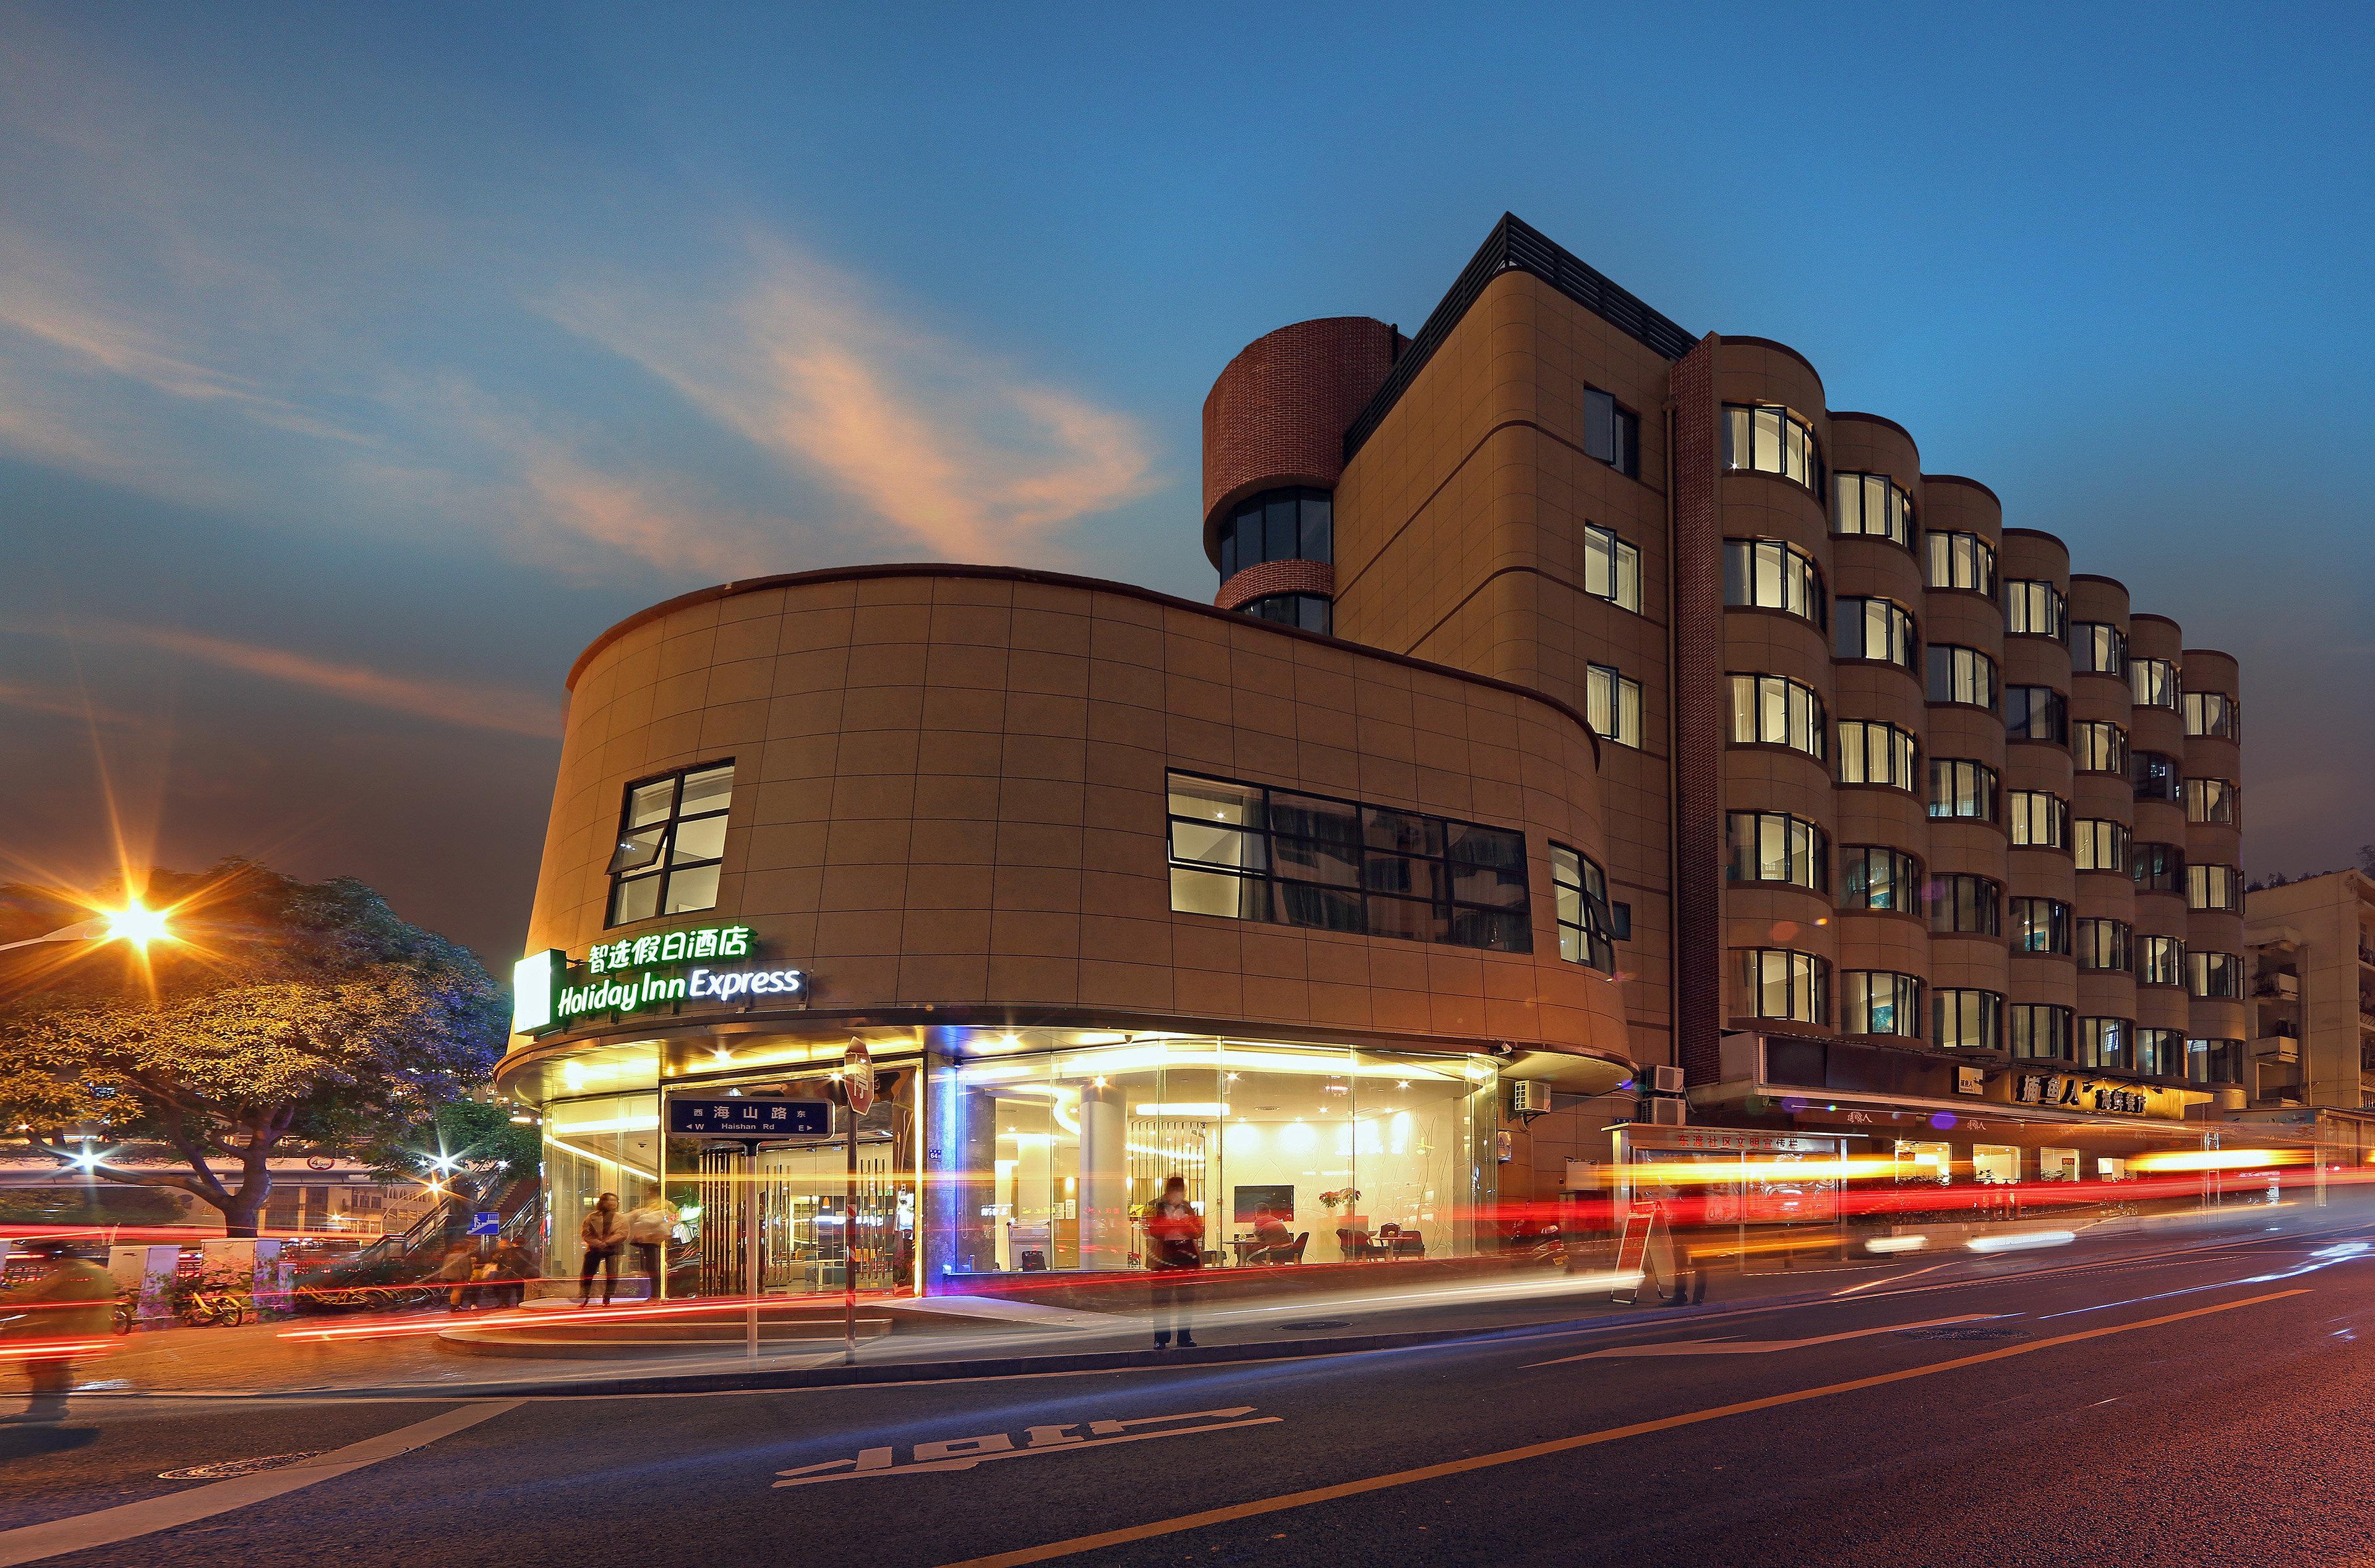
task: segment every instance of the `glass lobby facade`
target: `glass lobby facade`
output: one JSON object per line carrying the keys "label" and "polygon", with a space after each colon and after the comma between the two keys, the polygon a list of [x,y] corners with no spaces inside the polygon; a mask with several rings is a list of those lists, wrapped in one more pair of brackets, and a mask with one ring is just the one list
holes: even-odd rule
{"label": "glass lobby facade", "polygon": [[[1288,1227],[1299,1263],[1472,1256],[1495,1191],[1497,1071],[1491,1056],[1402,1053],[1200,1035],[937,1031],[929,1052],[876,1040],[879,1101],[858,1126],[857,1205],[848,1210],[845,1111],[833,1110],[830,1138],[766,1145],[756,1164],[762,1289],[786,1294],[840,1289],[852,1249],[861,1290],[922,1293],[966,1291],[984,1276],[1134,1270],[1145,1265],[1137,1216],[1176,1173],[1206,1221],[1206,1264],[1219,1268],[1268,1262],[1249,1244],[1261,1210]],[[547,1175],[554,1219],[546,1272],[573,1276],[582,1256],[577,1227],[603,1191],[632,1208],[658,1184],[676,1217],[667,1290],[675,1298],[742,1292],[749,1174],[738,1145],[663,1136],[660,1066],[668,1053],[653,1053],[637,1086],[551,1097],[545,1108]],[[668,1093],[824,1096],[843,1041],[790,1048],[803,1065],[734,1072],[696,1052],[697,1071],[667,1074]]]}

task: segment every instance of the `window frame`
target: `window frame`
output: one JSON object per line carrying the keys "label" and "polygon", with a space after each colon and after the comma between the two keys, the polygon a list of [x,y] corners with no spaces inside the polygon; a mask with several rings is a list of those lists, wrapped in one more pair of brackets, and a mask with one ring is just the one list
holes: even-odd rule
{"label": "window frame", "polygon": [[[2132,863],[2131,847],[2133,831],[2130,826],[2111,819],[2074,818],[2072,824],[2072,851],[2077,870],[2082,874],[2092,873],[2130,875]],[[2114,864],[2090,864],[2089,838],[2098,839],[2109,836]],[[2109,829],[2109,834],[2088,832],[2088,829]]]}
{"label": "window frame", "polygon": [[[2011,847],[2044,849],[2068,853],[2071,846],[2071,802],[2049,790],[2006,790],[2003,795],[2004,823]],[[2050,838],[2037,838],[2034,833],[2038,817],[2037,801],[2049,802],[2050,808],[2046,814],[2052,832]]]}
{"label": "window frame", "polygon": [[[1798,752],[1819,761],[1827,761],[1827,711],[1819,693],[1813,687],[1789,677],[1759,672],[1728,672],[1731,709],[1730,746],[1771,746]],[[1782,737],[1769,739],[1761,733],[1766,710],[1766,682],[1778,683],[1783,712]],[[1800,696],[1803,696],[1809,744],[1801,746],[1790,737],[1795,727]],[[1741,693],[1743,681],[1750,682],[1751,698],[1743,710]],[[1753,733],[1744,739],[1740,733],[1743,718],[1749,717]]]}
{"label": "window frame", "polygon": [[2129,731],[2113,720],[2087,719],[2072,721],[2070,746],[2074,773],[2115,774],[2125,780],[2131,780],[2129,759]]}
{"label": "window frame", "polygon": [[[1931,987],[1932,1032],[1929,1039],[1933,1049],[1984,1051],[2000,1055],[2003,1050],[2004,995],[1979,987]],[[1976,1022],[1979,1044],[1960,1043],[1967,1032],[1966,1022]],[[1950,1008],[1958,1016],[1950,1031],[1947,1016]]]}
{"label": "window frame", "polygon": [[[2133,706],[2182,713],[2183,693],[2180,665],[2174,661],[2149,656],[2132,656],[2128,659],[2132,702]],[[2168,701],[2157,700],[2165,692]]]}
{"label": "window frame", "polygon": [[[1962,644],[1931,643],[1927,647],[1926,700],[1932,705],[1970,706],[1992,713],[1999,711],[2000,670],[1996,661],[1981,650]],[[1970,690],[1980,690],[1979,698],[1964,694]]]}
{"label": "window frame", "polygon": [[1924,583],[1930,592],[1972,592],[1993,602],[1999,598],[1999,553],[1995,546],[1982,536],[1971,531],[1930,529],[1925,532]]}
{"label": "window frame", "polygon": [[[1829,963],[1819,955],[1784,948],[1752,948],[1732,949],[1737,960],[1736,975],[1743,986],[1749,1009],[1733,1015],[1827,1027],[1830,1020]],[[1767,960],[1779,960],[1786,1010],[1778,1014],[1762,1010],[1768,985],[1772,984]],[[1808,1011],[1796,1011],[1796,1000],[1803,993]]]}
{"label": "window frame", "polygon": [[[1526,831],[1515,828],[1174,768],[1165,769],[1165,843],[1174,913],[1499,953],[1528,954],[1533,952],[1531,872]],[[1214,829],[1201,818],[1183,815],[1173,807],[1179,781],[1252,793],[1258,820]],[[1350,835],[1285,831],[1279,824],[1281,800],[1339,808],[1352,823]],[[1260,850],[1258,856],[1223,862],[1180,853],[1180,828],[1234,834]],[[1180,874],[1234,879],[1239,910],[1235,915],[1180,902]],[[1515,859],[1493,863],[1458,855],[1456,829],[1514,843]],[[1461,871],[1491,875],[1516,895],[1498,901],[1460,896]],[[1438,935],[1420,933],[1376,919],[1378,907],[1422,909]],[[1430,871],[1439,892],[1410,891],[1377,875],[1396,864],[1409,872]],[[1375,833],[1413,824],[1422,831],[1420,844],[1372,843]],[[1297,876],[1283,867],[1335,866],[1338,875]],[[1470,932],[1499,933],[1504,940],[1462,939],[1463,914]],[[1293,917],[1298,904],[1323,916],[1310,921]]]}
{"label": "window frame", "polygon": [[1608,466],[1629,477],[1639,478],[1639,415],[1609,392],[1586,383],[1582,400],[1583,426],[1583,449],[1586,455]]}
{"label": "window frame", "polygon": [[2129,844],[2130,873],[2139,892],[2184,896],[2188,890],[2184,871],[2188,862],[2184,845],[2162,841],[2138,841],[2132,836]]}
{"label": "window frame", "polygon": [[2131,923],[2109,917],[2080,915],[2074,924],[2073,955],[2081,973],[2134,973],[2133,930]]}
{"label": "window frame", "polygon": [[[2237,781],[2204,775],[2187,775],[2181,781],[2187,822],[2209,825],[2236,825],[2239,817],[2239,785]],[[2198,798],[2201,802],[2200,810],[2195,807]]]}
{"label": "window frame", "polygon": [[[1216,550],[1223,584],[1244,570],[1276,560],[1302,560],[1332,565],[1332,490],[1315,486],[1274,486],[1245,497],[1231,507],[1219,526]],[[1282,555],[1268,553],[1270,505],[1291,501],[1295,505],[1291,552]],[[1247,529],[1258,521],[1261,542],[1255,553],[1248,557]],[[1314,502],[1319,503],[1312,512],[1305,510]],[[1311,553],[1316,543],[1320,553]]]}
{"label": "window frame", "polygon": [[[1635,614],[1641,614],[1641,576],[1639,550],[1613,528],[1588,523],[1583,526],[1585,564],[1583,588],[1587,595],[1596,597]],[[1607,584],[1605,591],[1594,584],[1595,576],[1604,573]]]}
{"label": "window frame", "polygon": [[[2074,1038],[2074,1008],[2054,1004],[2015,1003],[2006,1008],[2006,1052],[2016,1059],[2072,1061]],[[2047,1023],[2047,1049],[2037,1049],[2035,1025],[2041,1020]]]}
{"label": "window frame", "polygon": [[[2209,949],[2187,949],[2187,988],[2190,996],[2205,999],[2228,999],[2240,1001],[2243,997],[2244,960],[2241,954]],[[2223,972],[2228,985],[2223,989],[2213,986],[2214,976]]]}
{"label": "window frame", "polygon": [[[1759,536],[1728,536],[1722,540],[1723,602],[1726,609],[1765,609],[1786,614],[1828,631],[1827,587],[1820,566],[1810,552],[1785,539]],[[1769,584],[1771,590],[1778,602],[1770,602],[1764,596]]]}
{"label": "window frame", "polygon": [[[2004,686],[2000,693],[2007,742],[2025,742],[2068,747],[2070,733],[2069,701],[2067,694],[2049,685],[2024,684]],[[2045,734],[2037,734],[2038,708],[2036,696],[2044,693]],[[2016,706],[2020,714],[2016,720],[2014,715]]]}
{"label": "window frame", "polygon": [[[1879,537],[1916,553],[1920,531],[1911,497],[1887,475],[1865,471],[1839,471],[1832,475],[1831,532],[1835,537]],[[1882,495],[1882,527],[1867,527],[1876,485]],[[1847,526],[1849,489],[1855,491],[1855,526]]]}
{"label": "window frame", "polygon": [[[2003,579],[2001,584],[2007,635],[2040,637],[2066,646],[2068,638],[2069,618],[2066,594],[2049,579]],[[2050,630],[2039,630],[2033,626],[2015,624],[2015,619],[2025,622],[2037,619],[2026,612],[2041,605],[2046,613],[2044,619],[2050,622]]]}
{"label": "window frame", "polygon": [[[2243,909],[2243,889],[2239,867],[2215,862],[2189,862],[2185,867],[2187,906],[2190,911],[2237,913]],[[2208,902],[2214,895],[2214,887],[2222,883],[2226,890],[2227,902]]]}
{"label": "window frame", "polygon": [[[1858,844],[1839,846],[1837,874],[1838,907],[1844,910],[1900,914],[1919,921],[1925,918],[1922,905],[1924,876],[1921,859],[1910,852],[1888,845]],[[1873,902],[1871,868],[1876,864],[1886,864],[1889,902]]]}
{"label": "window frame", "polygon": [[[1978,820],[1994,824],[2000,820],[2000,774],[1993,767],[1973,759],[1931,757],[1928,774],[1927,815],[1933,820]],[[1979,798],[1985,808],[1981,812],[1942,808],[1942,793],[1950,797],[1944,804],[1956,807],[1968,795]],[[1941,779],[1953,781],[1953,788],[1941,792]]]}
{"label": "window frame", "polygon": [[2161,933],[2145,933],[2133,936],[2133,972],[2138,984],[2182,988],[2187,983],[2186,944],[2183,937]]}
{"label": "window frame", "polygon": [[[1842,969],[1837,975],[1840,1033],[1919,1039],[1922,1037],[1922,983],[1919,976],[1900,972]],[[1885,1009],[1891,1028],[1872,1028],[1878,1009]]]}
{"label": "window frame", "polygon": [[[1725,812],[1726,880],[1736,883],[1794,887],[1826,896],[1830,891],[1829,837],[1819,824],[1787,812],[1766,810],[1732,810]],[[1780,834],[1783,864],[1793,873],[1803,862],[1812,879],[1802,879],[1795,874],[1773,877],[1762,873],[1775,862],[1768,857],[1767,836],[1775,831]],[[1748,860],[1755,874],[1742,876],[1743,844],[1740,836],[1744,823],[1755,839]]]}
{"label": "window frame", "polygon": [[[608,868],[604,930],[716,908],[718,902],[715,881],[708,902],[670,907],[670,889],[679,872],[715,869],[721,883],[725,849],[723,830],[717,855],[679,860],[675,854],[683,826],[719,820],[730,826],[736,760],[731,756],[637,778],[623,785],[616,845]],[[720,772],[727,775],[725,805],[687,815],[682,812],[687,784],[693,779]],[[632,825],[633,803],[638,793],[664,783],[671,785],[668,813],[655,822]],[[651,859],[622,869],[619,861],[632,834],[652,831],[656,827],[661,834]],[[653,908],[649,914],[621,915],[621,897],[630,884],[655,883]]]}
{"label": "window frame", "polygon": [[[1258,596],[1239,606],[1236,612],[1267,624],[1312,632],[1318,635],[1332,635],[1332,598],[1324,595],[1290,590]],[[1267,611],[1290,607],[1294,612],[1293,619]],[[1306,623],[1316,619],[1317,625]]]}
{"label": "window frame", "polygon": [[[1600,737],[1637,751],[1643,748],[1642,685],[1639,680],[1625,677],[1616,666],[1587,664],[1587,723]],[[1604,716],[1609,720],[1609,728],[1602,729],[1600,720]]]}
{"label": "window frame", "polygon": [[[1934,874],[1925,888],[1925,914],[1930,931],[1934,935],[1946,935],[2002,937],[2003,886],[1996,879],[1974,873]],[[1944,924],[1941,923],[1941,911],[1944,911]]]}
{"label": "window frame", "polygon": [[2073,656],[2073,675],[2092,674],[2115,678],[2124,681],[2128,680],[2127,633],[2113,622],[2073,620],[2070,627],[2069,643]]}
{"label": "window frame", "polygon": [[[1918,621],[1909,608],[1885,595],[1848,595],[1835,599],[1834,624],[1834,658],[1840,661],[1886,664],[1915,673],[1921,667],[1921,646]],[[1871,652],[1875,620],[1880,622],[1882,653]]]}
{"label": "window frame", "polygon": [[[1720,408],[1719,461],[1724,471],[1766,473],[1795,482],[1821,498],[1827,489],[1821,446],[1810,422],[1784,405],[1765,403],[1747,404],[1725,402]],[[1765,446],[1766,416],[1771,416],[1774,462],[1769,465],[1757,461]],[[1799,465],[1793,471],[1790,461],[1794,449]],[[1746,443],[1746,460],[1740,460],[1743,436]]]}
{"label": "window frame", "polygon": [[2085,1014],[2077,1019],[2073,1042],[2079,1066],[2119,1071],[2133,1070],[2133,1020]]}
{"label": "window frame", "polygon": [[[1554,918],[1561,959],[1614,975],[1614,923],[1608,899],[1605,870],[1597,861],[1570,845],[1550,840]],[[1567,861],[1573,863],[1574,876],[1569,879]],[[1569,920],[1570,903],[1576,918]]]}
{"label": "window frame", "polygon": [[[1837,782],[1844,785],[1892,788],[1919,796],[1922,775],[1920,742],[1912,732],[1885,720],[1843,719],[1837,722]],[[1885,745],[1886,777],[1875,778],[1868,764],[1875,745]],[[1896,777],[1899,760],[1903,765],[1903,778]]]}
{"label": "window frame", "polygon": [[2040,895],[2021,895],[2006,900],[2006,931],[2013,953],[2074,957],[2073,907],[2069,902]]}
{"label": "window frame", "polygon": [[[2239,742],[2239,701],[2224,692],[2186,690],[2182,694],[2185,732],[2189,737],[2213,737]],[[2209,717],[2215,711],[2216,719]]]}

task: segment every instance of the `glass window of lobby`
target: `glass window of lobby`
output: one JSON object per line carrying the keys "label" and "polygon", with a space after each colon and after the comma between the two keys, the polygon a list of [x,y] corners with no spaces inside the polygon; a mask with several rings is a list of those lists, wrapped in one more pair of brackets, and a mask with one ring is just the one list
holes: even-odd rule
{"label": "glass window of lobby", "polygon": [[727,760],[632,784],[626,790],[618,841],[608,867],[611,880],[607,925],[617,925],[654,917],[714,908],[717,902],[719,874],[734,777],[734,764]]}

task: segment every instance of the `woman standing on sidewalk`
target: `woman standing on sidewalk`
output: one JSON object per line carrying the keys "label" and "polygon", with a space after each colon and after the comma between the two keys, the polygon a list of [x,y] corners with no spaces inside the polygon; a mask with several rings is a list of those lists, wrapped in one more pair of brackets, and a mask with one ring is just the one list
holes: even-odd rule
{"label": "woman standing on sidewalk", "polygon": [[586,1307],[590,1300],[593,1278],[597,1267],[604,1270],[603,1305],[610,1306],[620,1270],[620,1256],[627,1239],[627,1227],[619,1208],[620,1200],[615,1193],[603,1192],[581,1226],[581,1240],[584,1245],[579,1308]]}
{"label": "woman standing on sidewalk", "polygon": [[1168,1348],[1176,1327],[1180,1349],[1194,1348],[1187,1273],[1201,1270],[1204,1220],[1187,1198],[1185,1177],[1175,1173],[1166,1178],[1163,1193],[1145,1211],[1141,1221],[1148,1238],[1147,1268],[1170,1277],[1154,1282],[1156,1329],[1154,1342],[1156,1350]]}

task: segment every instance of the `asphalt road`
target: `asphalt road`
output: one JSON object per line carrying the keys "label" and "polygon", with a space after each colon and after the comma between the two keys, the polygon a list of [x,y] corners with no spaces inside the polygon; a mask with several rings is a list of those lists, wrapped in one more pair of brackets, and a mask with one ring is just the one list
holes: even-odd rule
{"label": "asphalt road", "polygon": [[[819,1562],[1384,1563],[2033,1564],[2375,1562],[2375,1453],[2363,1435],[2375,1403],[2375,1230],[2325,1227],[2108,1262],[2071,1251],[1904,1277],[1813,1303],[1539,1328],[1412,1350],[1295,1361],[892,1386],[658,1397],[561,1397],[495,1401],[91,1399],[54,1429],[0,1424],[0,1563],[161,1565]],[[159,1471],[312,1449],[346,1468],[279,1468],[235,1480],[160,1480]]]}

